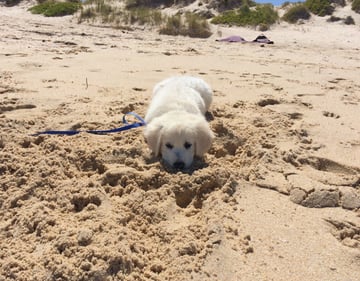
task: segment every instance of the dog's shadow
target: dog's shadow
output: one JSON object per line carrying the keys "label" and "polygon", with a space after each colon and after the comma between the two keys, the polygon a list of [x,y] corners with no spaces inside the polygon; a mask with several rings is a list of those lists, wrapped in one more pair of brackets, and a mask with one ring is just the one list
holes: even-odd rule
{"label": "dog's shadow", "polygon": [[161,162],[160,160],[161,165],[166,172],[173,174],[181,173],[185,174],[192,175],[195,171],[203,169],[209,166],[203,159],[198,158],[194,158],[193,164],[188,168],[186,169],[176,169],[168,165],[161,160]]}

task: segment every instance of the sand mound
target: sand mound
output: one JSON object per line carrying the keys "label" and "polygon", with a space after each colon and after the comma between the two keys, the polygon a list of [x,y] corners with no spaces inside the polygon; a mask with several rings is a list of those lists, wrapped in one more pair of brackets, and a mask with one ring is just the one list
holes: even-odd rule
{"label": "sand mound", "polygon": [[[253,252],[249,233],[243,233],[239,228],[239,222],[229,214],[238,208],[237,199],[245,181],[289,195],[291,200],[308,207],[341,207],[353,209],[360,206],[359,196],[355,188],[359,183],[358,170],[326,159],[311,157],[309,151],[318,148],[309,139],[305,130],[297,127],[294,115],[284,116],[266,108],[275,101],[267,99],[254,104],[243,102],[212,108],[210,124],[216,135],[215,143],[204,160],[198,159],[192,170],[184,173],[172,171],[163,166],[149,154],[140,129],[112,135],[100,136],[83,133],[75,136],[26,136],[21,132],[27,127],[33,128],[40,120],[17,122],[6,117],[1,119],[1,125],[6,135],[2,142],[0,171],[3,176],[1,180],[2,232],[3,250],[13,259],[6,259],[2,267],[2,274],[8,278],[15,276],[17,280],[46,280],[47,276],[60,280],[106,280],[110,277],[136,280],[143,278],[158,280],[166,276],[177,279],[187,279],[191,272],[199,272],[214,248],[225,240],[235,249],[245,254]],[[348,245],[359,247],[359,234],[356,226],[333,222],[336,228],[350,229],[353,233],[346,236],[335,234]],[[78,122],[67,124],[72,128],[91,129],[99,127],[113,127],[117,124]],[[48,114],[55,117],[64,113],[58,108]],[[140,102],[136,108],[139,113],[144,113],[145,108]],[[280,149],[285,143],[293,147],[290,151]],[[113,113],[108,111],[109,119]],[[62,110],[68,105],[63,103]]]}

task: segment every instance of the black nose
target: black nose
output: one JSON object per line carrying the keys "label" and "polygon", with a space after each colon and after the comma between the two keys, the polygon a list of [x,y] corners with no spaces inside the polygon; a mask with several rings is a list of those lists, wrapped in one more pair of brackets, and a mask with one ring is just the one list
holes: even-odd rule
{"label": "black nose", "polygon": [[183,169],[185,167],[185,163],[182,161],[178,161],[174,163],[173,166],[174,168],[179,169]]}

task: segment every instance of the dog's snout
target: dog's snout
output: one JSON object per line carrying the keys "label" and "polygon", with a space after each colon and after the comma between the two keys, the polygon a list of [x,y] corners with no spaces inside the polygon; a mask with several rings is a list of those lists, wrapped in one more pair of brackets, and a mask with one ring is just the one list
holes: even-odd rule
{"label": "dog's snout", "polygon": [[184,169],[185,165],[186,164],[182,161],[176,161],[173,165],[174,168],[177,169]]}

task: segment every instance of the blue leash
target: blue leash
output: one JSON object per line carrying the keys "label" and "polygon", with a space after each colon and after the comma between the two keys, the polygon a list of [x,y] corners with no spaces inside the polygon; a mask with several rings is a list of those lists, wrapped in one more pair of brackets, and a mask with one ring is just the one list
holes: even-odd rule
{"label": "blue leash", "polygon": [[[32,136],[36,136],[44,134],[55,135],[69,135],[69,136],[78,134],[84,132],[92,134],[96,134],[100,135],[118,132],[125,131],[130,129],[139,127],[144,126],[146,125],[145,121],[137,114],[133,112],[129,112],[125,114],[124,115],[122,121],[122,122],[126,125],[121,127],[107,130],[88,130],[84,131],[70,130],[58,131],[60,130],[52,130],[44,131],[33,134],[32,135]],[[136,122],[131,124],[130,125],[126,119],[126,115],[131,115],[138,119],[141,122]]]}

